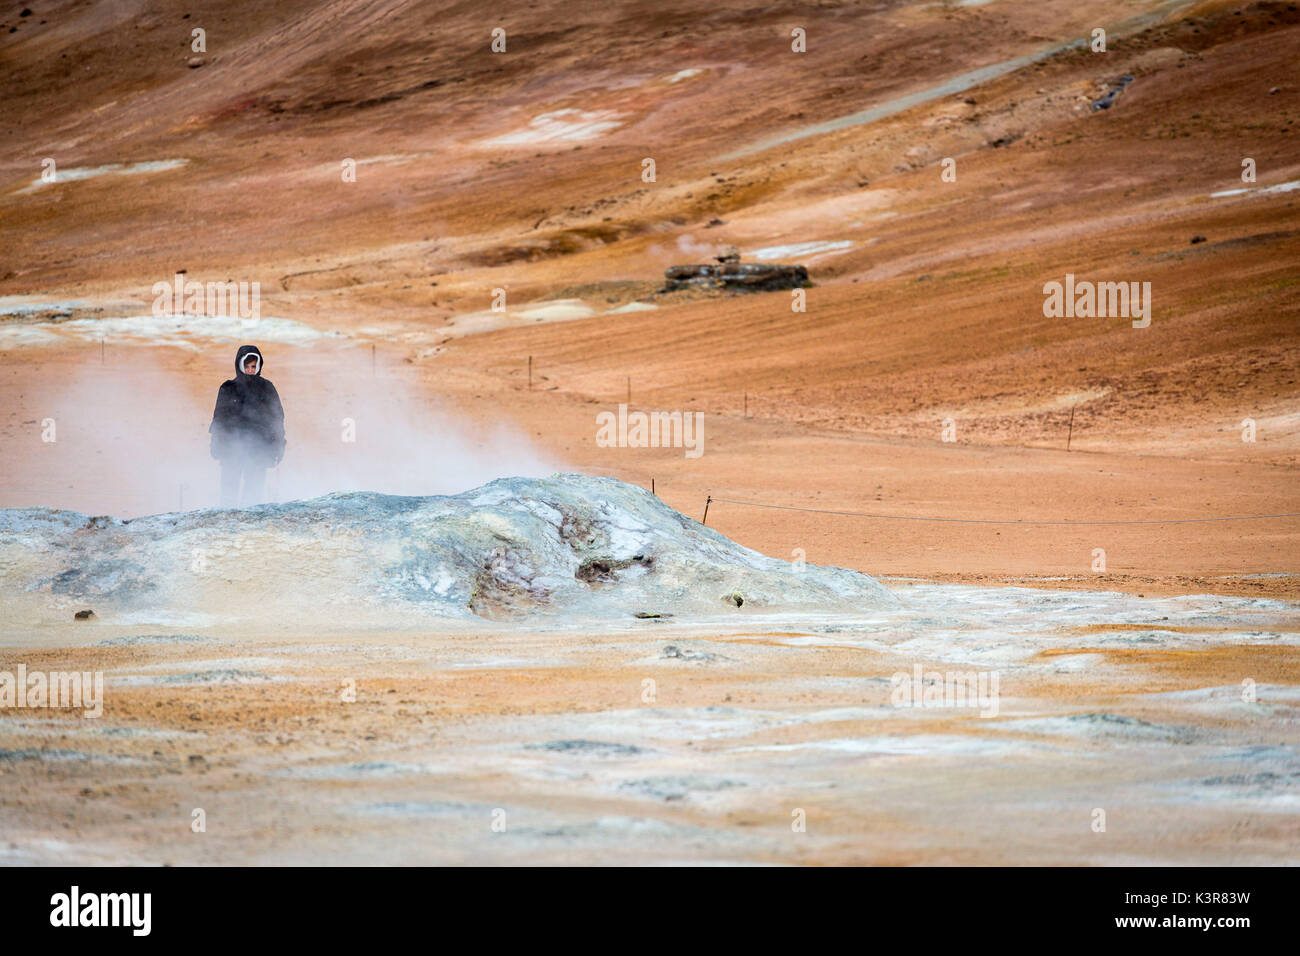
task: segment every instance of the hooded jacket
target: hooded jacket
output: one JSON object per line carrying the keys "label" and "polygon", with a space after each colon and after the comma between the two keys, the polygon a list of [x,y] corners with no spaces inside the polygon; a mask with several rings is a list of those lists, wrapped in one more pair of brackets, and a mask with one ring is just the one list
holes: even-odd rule
{"label": "hooded jacket", "polygon": [[[262,376],[262,355],[255,345],[241,345],[235,358],[236,376],[220,385],[210,429],[210,451],[213,458],[220,460],[239,458],[268,467],[278,464],[284,453],[285,444],[283,408],[274,385]],[[251,375],[244,372],[243,363],[247,355],[256,355],[257,371]]]}

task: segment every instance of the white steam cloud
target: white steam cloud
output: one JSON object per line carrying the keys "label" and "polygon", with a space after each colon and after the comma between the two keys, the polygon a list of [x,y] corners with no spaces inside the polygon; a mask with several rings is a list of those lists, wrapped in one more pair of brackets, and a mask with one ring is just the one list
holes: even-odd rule
{"label": "white steam cloud", "polygon": [[690,233],[678,237],[672,245],[653,244],[647,248],[646,253],[659,262],[669,264],[692,264],[710,262],[726,244],[714,242],[698,242]]}
{"label": "white steam cloud", "polygon": [[[265,375],[277,386],[284,407],[287,447],[282,464],[266,473],[265,501],[309,498],[336,491],[370,491],[403,495],[455,494],[499,477],[548,475],[562,468],[544,459],[523,436],[505,425],[476,426],[424,396],[406,368],[372,370],[370,354],[334,353],[334,363],[272,346],[266,353]],[[91,363],[79,371],[76,383],[41,405],[41,421],[52,420],[54,442],[33,440],[31,449],[13,449],[28,459],[18,483],[24,490],[19,499],[7,494],[7,506],[50,506],[124,517],[219,506],[220,463],[210,457],[208,429],[219,384],[233,375],[234,346],[206,349],[213,370],[207,396],[195,392],[190,376],[159,370],[146,349],[133,350],[116,369]],[[299,356],[310,361],[310,368],[294,367]]]}

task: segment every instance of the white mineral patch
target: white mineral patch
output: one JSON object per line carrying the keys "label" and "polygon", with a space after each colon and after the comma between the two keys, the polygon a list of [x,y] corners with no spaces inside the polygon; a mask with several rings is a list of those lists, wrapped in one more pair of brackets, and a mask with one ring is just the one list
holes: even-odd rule
{"label": "white mineral patch", "polygon": [[545,323],[578,320],[597,314],[596,310],[578,298],[529,303],[519,308],[496,311],[489,310],[462,314],[451,320],[451,329],[462,335],[477,334],[526,323]]}
{"label": "white mineral patch", "polygon": [[526,128],[487,141],[486,145],[499,146],[515,146],[545,144],[558,144],[588,141],[621,126],[620,114],[610,111],[585,111],[574,108],[567,108],[541,114],[532,119]]}
{"label": "white mineral patch", "polygon": [[255,335],[259,341],[286,344],[309,344],[328,338],[341,338],[343,333],[319,330],[296,320],[265,316],[255,320],[224,316],[146,313],[132,316],[0,324],[0,347],[44,346],[62,342],[99,344],[101,336],[115,345],[169,346],[198,351],[213,342],[239,343]]}
{"label": "white mineral patch", "polygon": [[761,260],[795,259],[815,257],[821,255],[840,254],[849,250],[854,245],[850,239],[841,241],[815,241],[795,244],[766,247],[749,252],[744,255]]}
{"label": "white mineral patch", "polygon": [[936,735],[915,734],[904,737],[887,736],[817,740],[792,744],[778,744],[735,748],[731,753],[768,752],[826,751],[865,756],[984,756],[1023,753],[1024,745],[963,735]]}
{"label": "white mineral patch", "polygon": [[43,187],[60,183],[78,181],[106,175],[132,175],[165,171],[186,165],[190,161],[185,158],[159,161],[150,161],[131,164],[109,164],[93,167],[56,168],[55,182],[47,182],[39,177],[16,193],[23,194],[33,192]]}
{"label": "white mineral patch", "polygon": [[1266,195],[1273,195],[1286,193],[1300,188],[1300,180],[1295,180],[1267,187],[1238,188],[1212,193],[1210,198],[1217,198],[1235,196],[1251,193]]}
{"label": "white mineral patch", "polygon": [[585,303],[577,299],[566,299],[530,306],[519,311],[518,315],[527,320],[560,321],[585,318],[595,314],[595,310]]}

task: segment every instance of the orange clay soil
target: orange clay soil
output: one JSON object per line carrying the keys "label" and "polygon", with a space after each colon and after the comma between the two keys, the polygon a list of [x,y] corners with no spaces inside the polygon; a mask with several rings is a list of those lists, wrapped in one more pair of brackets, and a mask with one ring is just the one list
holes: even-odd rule
{"label": "orange clay soil", "polygon": [[[636,632],[546,634],[525,629],[349,635],[220,629],[201,635],[111,636],[122,628],[67,623],[42,629],[43,650],[6,646],[32,669],[106,671],[105,713],[85,720],[77,710],[17,711],[0,724],[0,862],[84,864],[536,864],[691,863],[1188,865],[1293,863],[1300,827],[1289,799],[1294,770],[1297,658],[1290,646],[1242,646],[1122,653],[1077,636],[1001,671],[999,712],[891,706],[890,674],[913,672],[913,657],[833,643],[847,634],[770,633],[755,620],[713,635],[652,621]],[[1259,683],[1257,701],[1246,704],[1233,684],[1246,673]],[[962,671],[964,665],[928,659],[925,672]],[[791,828],[801,810],[807,827]]]}
{"label": "orange clay soil", "polygon": [[[1300,203],[1298,155],[1300,12],[1289,3],[1063,0],[767,7],[721,0],[595,6],[543,0],[488,18],[476,4],[159,2],[75,5],[0,22],[0,507],[51,505],[122,514],[176,507],[170,500],[122,502],[123,486],[39,443],[40,424],[67,389],[97,377],[159,372],[203,405],[228,373],[235,343],[194,336],[192,349],[154,347],[144,333],[30,344],[7,331],[50,319],[148,315],[155,281],[260,281],[263,313],[345,336],[323,347],[258,340],[287,404],[309,407],[340,362],[375,363],[378,379],[454,409],[484,435],[504,421],[563,466],[650,485],[672,506],[700,518],[707,495],[822,509],[959,518],[1120,521],[1300,512]],[[105,668],[113,684],[102,721],[33,710],[3,722],[3,862],[433,862],[1294,863],[1295,627],[1275,622],[1204,649],[1177,643],[1217,634],[1177,626],[1152,644],[1163,610],[1133,617],[1064,626],[1003,683],[1003,718],[1046,720],[1003,728],[967,712],[891,710],[888,677],[922,657],[968,669],[962,642],[892,656],[786,621],[706,635],[658,621],[635,633],[541,635],[525,629],[331,636],[227,630],[91,649],[102,637],[138,639],[140,629],[103,622],[1,634],[5,658],[51,669]],[[1070,527],[906,522],[714,504],[708,524],[763,552],[902,578],[1133,592],[1297,597],[1300,520]],[[784,291],[758,295],[659,294],[665,266],[704,260],[729,245],[810,268],[805,312]],[[597,447],[596,416],[628,398],[634,409],[704,412],[704,452]],[[1045,318],[1043,285],[1065,278],[1151,283],[1151,318]],[[1062,46],[1108,28],[1106,53]],[[160,442],[207,425],[160,423]],[[66,179],[34,186],[48,157]],[[490,52],[492,27],[507,29],[507,53]],[[1107,111],[1090,105],[1132,75]],[[509,813],[509,837],[491,830],[497,808]],[[790,51],[792,28],[806,30],[807,53]],[[1244,680],[1260,684],[1258,703],[1239,699]],[[190,50],[192,28],[206,30],[206,53]],[[357,703],[339,703],[345,681],[357,681]],[[667,644],[714,657],[670,656]]]}
{"label": "orange clay soil", "polygon": [[[707,494],[839,510],[970,518],[1112,520],[1297,512],[1299,192],[1259,192],[1300,176],[1294,154],[1300,14],[1284,4],[1153,4],[1146,21],[1125,20],[1128,4],[1008,3],[800,11],[810,52],[789,53],[790,13],[714,4],[589,11],[541,3],[507,17],[508,53],[490,54],[484,21],[468,8],[435,14],[417,5],[296,4],[281,13],[165,3],[117,28],[99,7],[24,20],[7,40],[0,243],[6,250],[0,293],[87,303],[76,316],[147,313],[152,283],[185,268],[191,278],[261,281],[262,311],[377,343],[384,369],[457,406],[473,422],[515,421],[557,461],[656,487],[669,503],[698,518]],[[1143,590],[1295,595],[1300,521],[1101,527],[999,527],[843,518],[715,504],[709,523],[757,549],[886,574]],[[654,296],[663,268],[734,244],[744,251],[809,242],[848,243],[829,254],[775,257],[810,266],[806,312],[791,311],[791,295]],[[46,398],[100,358],[97,348],[6,348],[0,358],[0,441],[26,449]],[[705,412],[705,454],[595,447],[595,414],[625,399],[630,376],[634,408]],[[1152,325],[1136,330],[1127,318],[1044,318],[1042,284],[1065,277],[1152,283]],[[1106,54],[1072,49],[869,123],[752,148],[1084,35],[1094,23],[1112,26]],[[497,332],[458,332],[503,288],[513,309],[540,299],[579,299],[598,314],[571,322],[501,318]],[[157,349],[146,359],[206,397],[228,365],[229,344],[205,344],[200,355]],[[48,154],[64,169],[185,158],[183,167],[28,187]],[[0,462],[0,488],[61,487],[23,450]],[[337,358],[269,344],[278,374],[305,381]],[[189,29],[207,23],[208,55],[187,69]],[[1259,170],[1254,195],[1210,197],[1241,185],[1243,156]],[[1136,77],[1106,112],[1088,105],[1124,74]],[[657,310],[599,314],[640,297]],[[1107,550],[1107,574],[1092,573],[1093,548]],[[941,181],[941,158],[955,158],[956,182]],[[109,343],[110,363],[143,354]],[[345,158],[358,160],[356,183],[341,181]],[[656,160],[656,182],[642,182],[642,158]],[[56,501],[89,510],[112,510],[109,502]],[[1244,418],[1256,422],[1257,442],[1241,441]],[[534,356],[534,390],[525,391],[526,356]],[[4,505],[41,503],[0,490]],[[952,419],[955,443],[940,441],[943,420]]]}

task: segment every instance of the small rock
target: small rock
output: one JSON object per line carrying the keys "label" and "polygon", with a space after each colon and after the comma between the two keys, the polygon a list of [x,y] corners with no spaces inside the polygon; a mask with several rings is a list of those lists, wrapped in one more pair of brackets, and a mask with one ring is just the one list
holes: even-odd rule
{"label": "small rock", "polygon": [[80,621],[93,620],[97,618],[97,617],[93,610],[89,609],[74,612],[74,619]]}
{"label": "small rock", "polygon": [[1207,241],[1207,237],[1198,235],[1191,238],[1190,243],[1193,245],[1205,242]]}
{"label": "small rock", "polygon": [[675,645],[669,645],[664,648],[661,656],[666,659],[675,659],[697,661],[712,661],[717,659],[715,655],[705,652],[695,651],[688,649],[683,650]]}
{"label": "small rock", "polygon": [[187,60],[187,67],[192,69],[202,67],[205,63],[204,58],[195,56],[197,57],[192,57]]}
{"label": "small rock", "polygon": [[1275,86],[1269,90],[1269,95],[1274,95],[1280,92],[1280,87]]}

